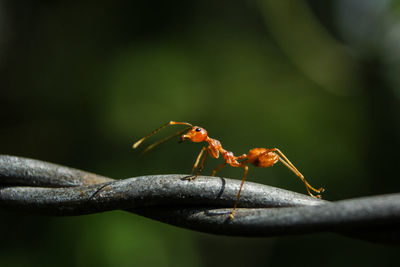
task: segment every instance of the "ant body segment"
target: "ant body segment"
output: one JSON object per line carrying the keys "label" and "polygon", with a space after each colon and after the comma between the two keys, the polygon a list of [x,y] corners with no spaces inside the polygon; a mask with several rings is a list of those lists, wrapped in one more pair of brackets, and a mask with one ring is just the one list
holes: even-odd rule
{"label": "ant body segment", "polygon": [[[233,219],[239,200],[243,185],[247,177],[249,163],[257,167],[264,168],[272,166],[279,161],[285,165],[289,169],[302,180],[306,187],[307,192],[311,197],[318,198],[322,197],[319,195],[313,195],[310,190],[320,194],[325,190],[322,188],[316,189],[307,182],[304,177],[281,151],[277,148],[268,149],[266,148],[254,148],[250,150],[248,154],[243,154],[239,156],[236,156],[231,152],[224,149],[219,141],[209,137],[207,131],[203,128],[184,122],[170,121],[152,132],[136,142],[133,146],[134,149],[138,147],[144,140],[157,133],[164,128],[170,125],[186,125],[188,127],[149,146],[143,152],[148,152],[156,146],[176,136],[181,135],[180,141],[189,140],[196,143],[207,142],[209,146],[203,146],[192,168],[191,176],[197,168],[196,175],[189,177],[189,181],[196,179],[204,167],[205,160],[208,155],[214,158],[219,158],[220,154],[221,154],[225,162],[214,169],[211,176],[215,176],[216,172],[228,164],[233,167],[240,167],[244,168],[244,173],[233,209],[229,217]],[[186,130],[187,132],[183,134]]]}

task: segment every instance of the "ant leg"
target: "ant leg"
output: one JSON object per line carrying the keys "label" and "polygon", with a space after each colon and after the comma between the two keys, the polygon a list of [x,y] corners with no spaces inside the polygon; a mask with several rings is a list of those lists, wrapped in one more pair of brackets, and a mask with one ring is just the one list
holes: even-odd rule
{"label": "ant leg", "polygon": [[223,163],[221,164],[214,169],[211,175],[211,176],[215,176],[216,172],[225,166],[227,163]]}
{"label": "ant leg", "polygon": [[[232,163],[228,163],[226,162],[221,164],[214,169],[211,175],[211,176],[215,176],[216,172],[218,171],[226,165],[229,164],[234,167],[239,167],[243,166],[243,163],[247,163],[247,161],[242,161],[242,162],[234,164]],[[247,158],[247,154],[243,154],[237,157],[234,157],[234,160],[240,160],[246,158]]]}
{"label": "ant leg", "polygon": [[207,147],[203,147],[203,148],[200,153],[196,160],[195,164],[192,171],[193,174],[194,170],[197,166],[202,154],[203,154],[205,150],[205,152],[204,156],[201,161],[199,168],[198,168],[195,176],[189,178],[189,181],[192,181],[196,179],[204,167],[205,160],[209,152],[208,151]]}
{"label": "ant leg", "polygon": [[237,160],[241,160],[247,158],[247,154],[243,154],[235,158]]}
{"label": "ant leg", "polygon": [[308,194],[313,197],[317,198],[321,198],[321,196],[319,195],[314,195],[310,192],[309,188],[310,189],[317,193],[322,193],[324,190],[324,188],[322,188],[316,189],[309,184],[304,177],[289,160],[279,149],[275,148],[271,150],[274,151],[276,151],[281,157],[280,156],[279,160],[294,173],[302,180],[306,187]]}
{"label": "ant leg", "polygon": [[244,175],[242,179],[241,183],[237,197],[237,198],[232,211],[229,217],[231,219],[235,218],[234,217],[235,211],[237,207],[240,196],[242,189],[244,183],[247,177],[248,170],[248,166],[246,165],[243,166],[245,170],[244,173]]}
{"label": "ant leg", "polygon": [[201,157],[206,149],[205,145],[201,150],[198,156],[197,157],[191,172],[192,175],[194,172],[194,171],[197,167]]}
{"label": "ant leg", "polygon": [[[213,171],[211,175],[211,176],[215,176],[216,172],[218,171],[226,165],[232,163],[228,163],[227,162],[223,163],[216,167]],[[243,154],[239,156],[234,158],[236,160],[240,160],[246,158],[247,158],[247,154]],[[243,162],[236,164],[231,166],[238,167],[242,166],[241,164],[248,161],[241,161]]]}
{"label": "ant leg", "polygon": [[318,190],[314,188],[305,180],[304,176],[302,176],[300,172],[300,174],[297,173],[295,169],[294,169],[286,162],[280,158],[279,159],[280,161],[293,172],[302,180],[305,185],[308,195],[315,198],[321,198],[321,196],[319,195],[315,195],[310,192],[310,189],[318,193],[323,192],[324,189],[322,188],[318,189]]}

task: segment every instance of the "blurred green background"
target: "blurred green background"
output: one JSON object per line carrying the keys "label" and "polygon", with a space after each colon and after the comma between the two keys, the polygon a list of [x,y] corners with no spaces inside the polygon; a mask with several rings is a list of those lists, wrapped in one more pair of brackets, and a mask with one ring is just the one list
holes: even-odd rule
{"label": "blurred green background", "polygon": [[[348,0],[226,1],[138,1],[87,2],[63,1],[0,1],[0,153],[34,158],[74,167],[115,178],[124,178],[150,174],[189,172],[201,145],[171,141],[144,156],[130,148],[134,141],[169,120],[184,121],[205,127],[213,138],[219,139],[226,148],[240,155],[255,147],[279,147],[315,187],[326,187],[325,200],[335,200],[400,191],[398,164],[400,112],[400,6],[398,1]],[[2,211],[1,216],[0,266],[224,266],[288,264],[330,266],[389,266],[398,260],[398,248],[369,243],[327,233],[273,238],[235,238],[209,235],[181,229],[120,211],[86,216],[58,218],[16,214]],[[304,185],[284,166],[266,169],[250,168],[249,180],[304,193]],[[218,173],[223,177],[241,178],[242,170],[226,167]],[[209,174],[222,160],[207,161],[204,174]],[[172,127],[158,136],[160,138],[178,129]]]}

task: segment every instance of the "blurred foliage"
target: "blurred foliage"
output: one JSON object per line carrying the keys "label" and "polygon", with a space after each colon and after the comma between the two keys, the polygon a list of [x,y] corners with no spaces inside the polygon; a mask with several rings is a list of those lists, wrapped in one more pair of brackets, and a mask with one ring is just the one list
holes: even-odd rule
{"label": "blurred foliage", "polygon": [[[400,72],[400,25],[398,1],[349,0],[329,1],[260,1],[155,1],[117,1],[102,3],[58,1],[0,1],[0,103],[2,123],[0,130],[0,153],[36,158],[79,168],[115,178],[162,173],[188,173],[200,148],[200,144],[169,142],[144,156],[130,148],[134,141],[169,120],[186,121],[203,126],[228,149],[239,155],[254,147],[279,147],[305,175],[312,185],[325,187],[324,199],[333,200],[400,191],[398,175]],[[130,266],[135,265],[158,266],[200,266],[284,264],[332,266],[342,265],[387,266],[396,259],[395,249],[329,234],[279,238],[251,239],[213,236],[176,228],[127,213],[115,211],[103,214],[64,218],[51,218],[2,212],[1,225],[3,229],[0,266]],[[250,168],[249,180],[268,184],[305,193],[303,184],[282,165],[267,169]],[[227,167],[219,172],[220,176],[241,178],[242,170]],[[203,174],[209,174],[222,160],[209,159]],[[172,127],[159,134],[158,139],[178,129]]]}

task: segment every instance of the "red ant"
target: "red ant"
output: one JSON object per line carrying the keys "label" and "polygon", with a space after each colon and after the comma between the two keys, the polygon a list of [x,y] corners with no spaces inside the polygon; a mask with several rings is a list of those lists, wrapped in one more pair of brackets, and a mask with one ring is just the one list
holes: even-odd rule
{"label": "red ant", "polygon": [[[216,173],[216,172],[228,164],[234,167],[240,167],[244,168],[244,173],[238,193],[237,198],[232,211],[230,215],[230,219],[233,219],[244,183],[247,177],[248,169],[247,163],[250,163],[257,167],[265,168],[273,165],[280,161],[303,181],[306,187],[308,193],[311,197],[320,198],[322,197],[319,195],[314,195],[309,191],[311,190],[317,193],[321,193],[325,190],[322,188],[316,189],[307,182],[304,177],[281,151],[277,148],[268,149],[264,148],[254,148],[250,150],[248,154],[236,156],[231,152],[224,149],[219,141],[209,137],[207,131],[203,128],[184,122],[180,122],[170,121],[152,132],[136,142],[133,146],[134,149],[138,147],[145,139],[157,133],[164,128],[170,125],[184,125],[190,126],[149,146],[143,152],[147,152],[156,146],[176,136],[181,135],[181,142],[187,139],[193,142],[207,142],[209,146],[204,146],[197,157],[192,169],[191,174],[192,175],[198,166],[196,174],[188,179],[191,181],[197,178],[204,166],[205,160],[208,154],[214,158],[219,158],[219,153],[224,158],[225,162],[220,165],[213,170],[212,175],[213,177]],[[186,131],[189,130],[185,134],[180,135]]]}

